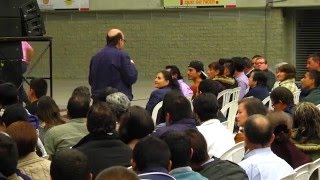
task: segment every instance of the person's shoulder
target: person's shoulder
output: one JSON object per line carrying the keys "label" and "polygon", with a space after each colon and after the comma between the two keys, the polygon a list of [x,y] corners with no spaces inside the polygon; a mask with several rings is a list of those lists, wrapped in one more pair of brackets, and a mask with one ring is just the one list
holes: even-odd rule
{"label": "person's shoulder", "polygon": [[202,170],[198,172],[202,175],[210,179],[213,177],[215,178],[213,179],[248,179],[247,175],[243,168],[241,167],[237,164],[233,162],[227,160],[215,159],[215,160],[211,162],[204,165]]}

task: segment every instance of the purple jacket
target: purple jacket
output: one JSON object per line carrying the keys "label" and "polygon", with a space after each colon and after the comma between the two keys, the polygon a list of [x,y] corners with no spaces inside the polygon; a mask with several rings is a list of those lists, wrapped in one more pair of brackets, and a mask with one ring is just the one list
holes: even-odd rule
{"label": "purple jacket", "polygon": [[120,49],[117,49],[115,46],[107,45],[105,47],[92,57],[90,64],[89,77],[89,82],[93,96],[97,95],[98,92],[109,86],[117,89],[121,92],[127,95],[130,100],[134,99],[133,98],[132,89],[132,85],[137,81],[137,77],[138,73],[128,54]]}

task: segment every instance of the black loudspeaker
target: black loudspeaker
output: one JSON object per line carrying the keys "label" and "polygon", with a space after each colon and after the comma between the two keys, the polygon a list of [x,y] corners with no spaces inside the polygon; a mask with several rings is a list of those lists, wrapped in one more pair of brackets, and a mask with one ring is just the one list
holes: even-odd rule
{"label": "black loudspeaker", "polygon": [[21,59],[15,59],[10,60],[0,60],[0,79],[5,81],[8,82],[14,83],[17,87],[20,87],[23,78],[22,77],[22,63]]}
{"label": "black loudspeaker", "polygon": [[37,1],[30,1],[22,5],[20,10],[22,19],[26,21],[27,21],[34,18],[41,16],[40,11]]}
{"label": "black loudspeaker", "polygon": [[[0,37],[18,37],[22,36],[21,18],[19,17],[15,18],[5,17],[0,17]],[[5,28],[2,28],[3,27]]]}
{"label": "black loudspeaker", "polygon": [[[0,11],[0,17],[20,17],[20,13],[19,10],[21,3],[21,1],[17,0],[1,0]],[[1,25],[0,27],[2,27]]]}
{"label": "black loudspeaker", "polygon": [[12,42],[0,42],[0,60],[18,59],[22,59],[22,46],[20,41],[16,42],[16,41]]}
{"label": "black loudspeaker", "polygon": [[0,42],[0,79],[5,81],[14,83],[18,88],[22,82],[22,54],[22,50],[21,43],[20,41],[18,42]]}
{"label": "black loudspeaker", "polygon": [[46,33],[45,28],[42,17],[41,16],[39,7],[36,0],[31,0],[21,6],[20,9],[22,21],[22,25],[23,29],[22,34],[26,36],[41,36]]}

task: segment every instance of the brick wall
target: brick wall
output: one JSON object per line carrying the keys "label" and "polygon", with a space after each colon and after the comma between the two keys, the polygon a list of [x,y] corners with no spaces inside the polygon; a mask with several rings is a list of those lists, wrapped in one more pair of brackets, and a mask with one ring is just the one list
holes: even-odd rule
{"label": "brick wall", "polygon": [[[179,66],[182,72],[184,72],[190,60],[197,59],[202,60],[206,65],[213,61],[223,57],[242,56],[246,56],[250,57],[256,54],[261,54],[266,56],[269,61],[271,66],[276,63],[284,60],[286,47],[285,38],[285,21],[282,15],[281,9],[273,9],[269,11],[266,16],[267,26],[265,26],[265,14],[264,9],[213,9],[207,10],[180,9],[176,10],[107,12],[46,12],[43,14],[48,35],[53,37],[53,67],[54,71],[53,74],[55,78],[87,78],[88,74],[88,68],[91,56],[104,46],[105,38],[107,30],[111,28],[120,28],[125,34],[125,38],[127,41],[125,48],[134,60],[138,69],[140,79],[153,79],[157,71],[161,70],[166,64],[175,64]],[[44,57],[30,75],[37,76],[48,73],[48,65],[47,61]],[[42,43],[33,43],[38,55],[44,46]],[[267,30],[267,35],[265,38],[265,30]]]}

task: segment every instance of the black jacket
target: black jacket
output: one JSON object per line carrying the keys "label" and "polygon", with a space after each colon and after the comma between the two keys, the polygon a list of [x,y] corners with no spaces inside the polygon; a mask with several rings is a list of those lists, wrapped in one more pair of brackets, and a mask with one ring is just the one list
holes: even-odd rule
{"label": "black jacket", "polygon": [[97,135],[89,134],[80,140],[78,144],[73,147],[82,152],[87,156],[89,162],[89,166],[93,174],[93,177],[97,177],[98,173],[106,168],[113,166],[126,166],[126,167],[130,166],[130,162],[132,155],[132,150],[124,143],[119,139],[116,133],[108,133],[102,134]]}

